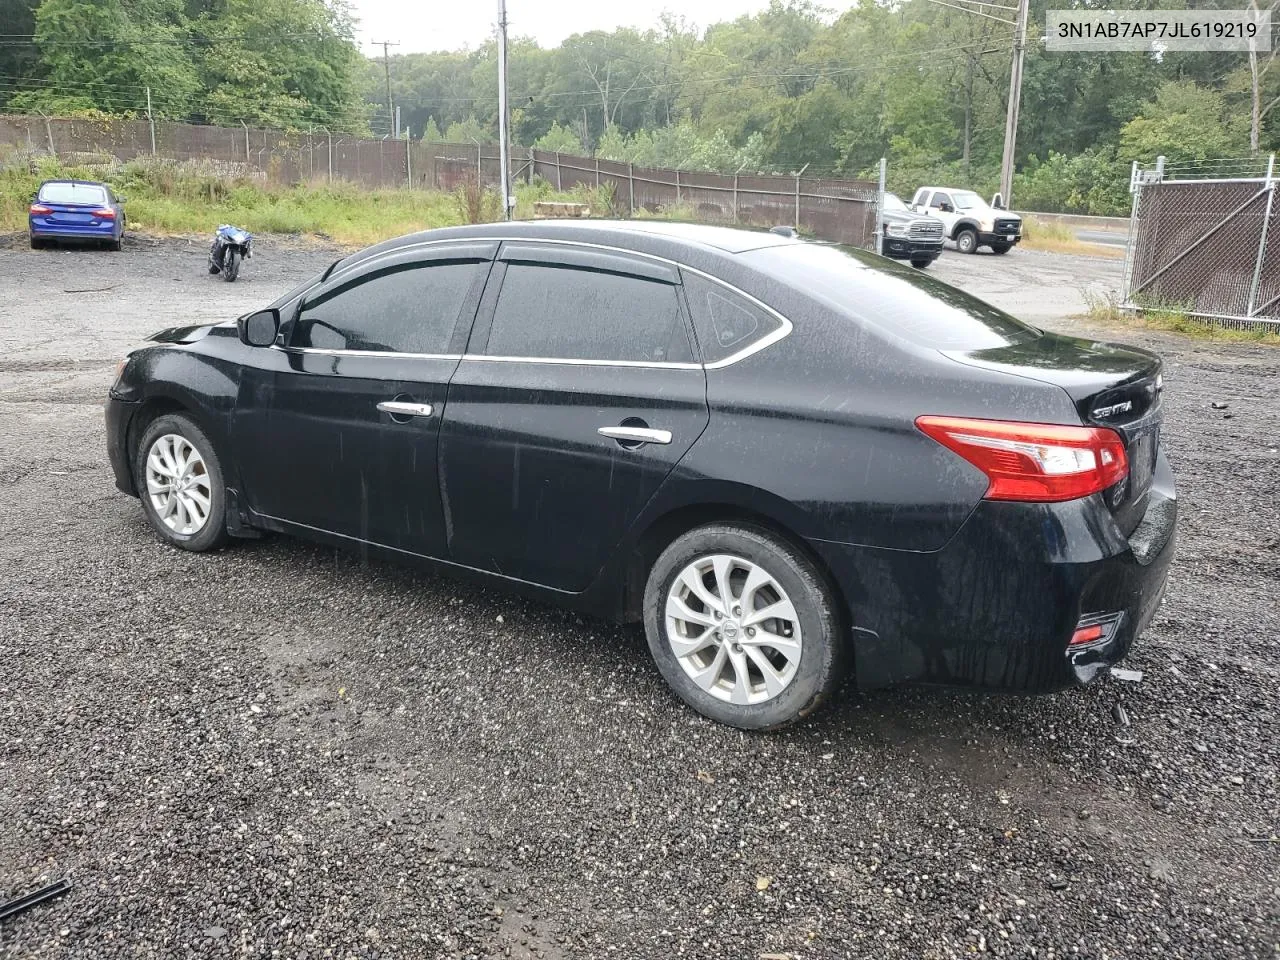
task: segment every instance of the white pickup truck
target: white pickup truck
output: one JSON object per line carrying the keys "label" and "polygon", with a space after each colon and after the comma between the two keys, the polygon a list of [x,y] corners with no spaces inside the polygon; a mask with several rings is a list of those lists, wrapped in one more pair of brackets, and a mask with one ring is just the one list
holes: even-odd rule
{"label": "white pickup truck", "polygon": [[1020,240],[1022,235],[1022,218],[1017,214],[991,206],[972,190],[925,186],[917,190],[910,205],[912,210],[939,218],[944,222],[947,237],[955,242],[958,250],[963,253],[976,253],[979,246],[989,246],[995,254],[1004,254]]}

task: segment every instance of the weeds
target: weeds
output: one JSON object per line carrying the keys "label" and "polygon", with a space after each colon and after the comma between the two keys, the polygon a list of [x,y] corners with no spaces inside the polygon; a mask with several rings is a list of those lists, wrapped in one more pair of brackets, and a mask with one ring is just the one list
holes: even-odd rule
{"label": "weeds", "polygon": [[1123,307],[1112,292],[1099,294],[1085,290],[1084,295],[1086,305],[1085,320],[1101,325],[1124,326],[1172,332],[1198,340],[1225,342],[1244,342],[1280,346],[1280,329],[1267,329],[1261,326],[1254,329],[1235,329],[1223,326],[1211,320],[1196,317],[1182,308],[1166,304],[1146,306],[1139,310]]}
{"label": "weeds", "polygon": [[[450,193],[396,189],[369,190],[349,184],[320,182],[289,187],[271,186],[246,168],[185,164],[162,161],[131,162],[106,172],[60,165],[47,158],[40,160],[12,159],[0,173],[0,232],[25,231],[28,205],[42,179],[69,177],[103,180],[124,198],[130,231],[158,234],[204,235],[223,223],[233,223],[255,233],[318,235],[345,245],[360,246],[424,229],[501,219],[501,200],[493,190]],[[594,192],[585,187],[559,194],[545,184],[516,184],[517,212],[531,217],[533,197],[589,202]],[[600,208],[592,203],[593,214]]]}
{"label": "weeds", "polygon": [[1118,259],[1124,256],[1123,250],[1117,247],[1101,244],[1090,243],[1078,240],[1072,228],[1060,222],[1039,220],[1029,216],[1023,216],[1023,237],[1021,244],[1024,248],[1048,252],[1095,256]]}

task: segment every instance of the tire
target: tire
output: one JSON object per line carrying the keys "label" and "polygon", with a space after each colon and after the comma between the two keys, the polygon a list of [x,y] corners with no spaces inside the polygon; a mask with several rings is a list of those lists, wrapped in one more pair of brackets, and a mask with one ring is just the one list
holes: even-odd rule
{"label": "tire", "polygon": [[30,248],[33,250],[43,249],[46,245],[46,241],[35,236],[30,236]]}
{"label": "tire", "polygon": [[113,252],[120,252],[122,249],[122,238],[109,241],[108,249]]}
{"label": "tire", "polygon": [[[662,676],[681,699],[708,718],[746,730],[777,730],[807,716],[831,696],[841,678],[845,645],[834,592],[811,560],[786,541],[763,528],[737,523],[714,523],[691,530],[673,541],[652,564],[644,595],[644,623],[650,651]],[[764,620],[759,627],[749,626],[740,606],[727,604],[727,617],[710,620],[716,610],[688,586],[697,581],[712,601],[719,601],[718,573],[728,570],[730,599],[742,599],[747,576],[767,576],[767,584],[754,587],[749,601],[756,610],[789,599],[794,617]],[[799,637],[798,652],[791,656],[758,640],[766,623],[780,642]],[[761,657],[774,666],[773,680],[781,689],[769,690],[759,665]],[[673,619],[672,613],[680,610],[705,623]],[[742,643],[731,643],[724,635],[731,627]],[[697,683],[692,674],[700,672],[706,680]],[[672,642],[686,644],[679,655]],[[673,597],[685,607],[668,605]],[[744,682],[738,664],[747,672]]]}
{"label": "tire", "polygon": [[[160,538],[171,545],[194,552],[203,552],[222,546],[227,540],[224,476],[219,458],[207,436],[190,418],[182,414],[165,414],[152,421],[143,432],[134,454],[134,478],[147,519]],[[187,496],[153,492],[152,480],[167,481],[175,464],[173,456],[175,449],[188,465],[188,469],[179,473],[179,480],[186,480]],[[202,495],[207,504],[202,522],[196,523],[200,501],[192,493]],[[191,469],[191,456],[184,456],[187,446],[199,457],[198,469]],[[172,512],[163,509],[165,505],[175,499],[179,500]],[[154,451],[157,459],[154,470],[148,462]]]}
{"label": "tire", "polygon": [[922,259],[912,259],[911,262],[912,266],[918,269],[925,269],[933,262],[933,258],[926,258]]}
{"label": "tire", "polygon": [[977,233],[968,227],[959,231],[955,238],[958,251],[965,254],[976,254],[978,246],[978,240]]}
{"label": "tire", "polygon": [[241,255],[238,250],[231,249],[227,251],[225,255],[222,271],[224,280],[228,282],[234,282],[238,276],[241,260]]}
{"label": "tire", "polygon": [[994,254],[1001,255],[1008,253],[1013,245],[1008,243],[994,243],[990,246]]}

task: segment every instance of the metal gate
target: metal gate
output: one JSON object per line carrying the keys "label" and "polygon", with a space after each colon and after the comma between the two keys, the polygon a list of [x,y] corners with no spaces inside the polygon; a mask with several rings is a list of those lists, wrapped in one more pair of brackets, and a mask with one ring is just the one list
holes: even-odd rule
{"label": "metal gate", "polygon": [[1167,165],[1162,158],[1150,169],[1134,163],[1131,176],[1133,203],[1125,265],[1124,306],[1180,312],[1237,328],[1280,327],[1280,204],[1276,203],[1275,155],[1267,157]]}

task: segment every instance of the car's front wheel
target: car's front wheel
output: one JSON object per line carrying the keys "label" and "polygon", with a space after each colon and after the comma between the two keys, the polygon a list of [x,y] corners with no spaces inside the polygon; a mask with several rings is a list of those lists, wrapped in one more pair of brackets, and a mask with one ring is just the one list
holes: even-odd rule
{"label": "car's front wheel", "polygon": [[977,234],[974,230],[966,228],[961,230],[957,235],[955,239],[958,251],[965,254],[975,254],[978,246],[978,239]]}
{"label": "car's front wheel", "polygon": [[184,549],[200,553],[217,547],[226,541],[225,491],[221,464],[208,437],[189,417],[181,414],[166,414],[155,419],[147,426],[137,446],[134,468],[134,477],[147,519],[163,540]]}
{"label": "car's front wheel", "polygon": [[916,258],[911,260],[912,266],[918,269],[926,269],[933,261],[933,257],[927,257],[923,258]]}
{"label": "car's front wheel", "polygon": [[1012,245],[1007,243],[995,243],[990,246],[994,254],[1001,255],[1005,254],[1010,250]]}
{"label": "car's front wheel", "polygon": [[676,539],[656,560],[649,573],[644,600],[644,621],[650,651],[665,680],[684,701],[707,717],[742,729],[767,730],[783,727],[810,713],[832,694],[841,677],[842,651],[841,621],[832,590],[812,561],[787,541],[762,528],[746,524],[718,523],[696,528]]}

